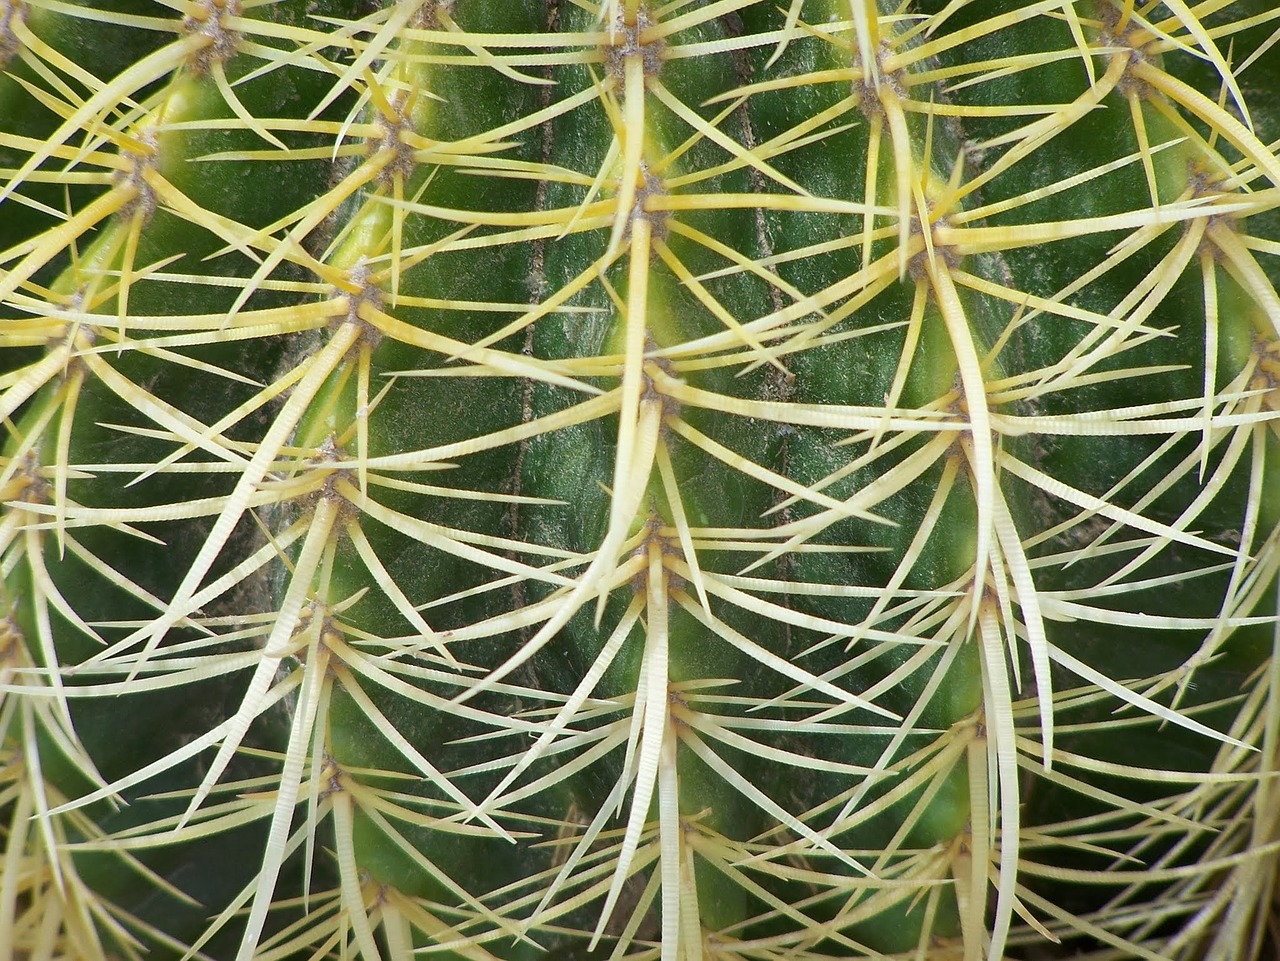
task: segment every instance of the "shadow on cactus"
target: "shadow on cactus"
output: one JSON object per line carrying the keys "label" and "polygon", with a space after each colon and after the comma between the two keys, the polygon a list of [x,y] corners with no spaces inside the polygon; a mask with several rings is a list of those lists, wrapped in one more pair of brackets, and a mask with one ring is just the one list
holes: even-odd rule
{"label": "shadow on cactus", "polygon": [[1280,15],[1267,0],[902,0],[601,0],[109,0],[0,0],[0,552],[0,959],[675,961],[812,959],[1236,961],[1274,957],[1277,826],[1280,326]]}

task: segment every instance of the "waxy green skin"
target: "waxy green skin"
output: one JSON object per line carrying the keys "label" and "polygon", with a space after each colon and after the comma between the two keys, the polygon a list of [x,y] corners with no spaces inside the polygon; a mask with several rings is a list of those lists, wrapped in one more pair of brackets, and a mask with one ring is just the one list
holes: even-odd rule
{"label": "waxy green skin", "polygon": [[[349,845],[362,881],[453,915],[458,890],[521,919],[571,846],[602,809],[620,807],[608,844],[619,845],[629,810],[614,789],[631,759],[622,743],[559,781],[550,776],[597,741],[537,759],[514,783],[554,782],[491,811],[514,841],[468,819],[399,744],[408,744],[476,803],[493,792],[534,736],[513,726],[497,737],[483,717],[534,719],[570,697],[638,596],[649,604],[591,693],[612,707],[572,725],[580,735],[632,712],[653,627],[653,585],[641,573],[581,607],[546,645],[478,696],[462,693],[529,643],[539,621],[487,634],[474,627],[541,601],[587,565],[610,531],[620,420],[616,412],[394,473],[402,487],[369,486],[383,513],[354,517],[361,429],[371,458],[442,448],[549,418],[587,399],[564,383],[465,370],[474,361],[376,332],[375,313],[466,345],[502,330],[518,312],[426,307],[421,302],[535,304],[609,253],[609,225],[446,251],[409,264],[375,296],[346,290],[352,314],[185,352],[264,384],[350,329],[355,341],[292,427],[270,481],[333,471],[326,487],[242,517],[202,584],[306,518],[332,511],[332,548],[321,565],[306,567],[306,537],[290,538],[276,560],[202,613],[229,618],[227,655],[263,646],[271,625],[235,634],[305,590],[307,611],[324,611],[339,642],[419,664],[413,687],[381,687],[371,676],[330,672],[320,738],[326,801],[359,785],[400,792],[420,822],[396,821],[397,836],[357,807]],[[905,481],[872,509],[880,521],[851,516],[825,528],[818,541],[856,550],[784,552],[749,573],[787,585],[766,597],[793,616],[765,616],[715,597],[708,604],[721,623],[771,654],[882,708],[841,707],[836,725],[815,733],[810,702],[773,704],[797,685],[701,620],[695,582],[664,573],[668,696],[679,709],[735,716],[768,701],[760,743],[812,766],[718,745],[726,765],[813,832],[825,832],[854,791],[871,815],[823,840],[890,875],[907,851],[970,851],[975,829],[975,758],[988,737],[979,633],[950,637],[935,620],[909,644],[834,639],[807,623],[858,625],[875,609],[878,591],[970,593],[982,518],[966,441],[926,459],[927,431],[876,457],[880,442],[851,432],[664,401],[660,438],[681,503],[654,466],[630,528],[770,531],[820,510],[692,440],[696,433],[790,483],[844,501],[896,466]],[[815,297],[866,266],[858,244],[774,263],[774,255],[861,233],[860,217],[749,206],[680,210],[680,193],[781,194],[759,168],[733,166],[709,179],[656,190],[676,208],[643,215],[689,276],[653,252],[646,275],[648,377],[743,401],[878,408],[895,388],[918,284],[930,289],[896,408],[913,411],[962,388],[956,346],[921,258],[815,343],[754,367],[681,364],[681,346],[725,329],[688,282],[727,266],[692,230],[764,262],[786,287]],[[965,888],[950,877],[935,897],[909,888],[859,917],[851,863],[798,844],[775,859],[796,870],[733,875],[697,854],[697,917],[707,938],[769,940],[796,928],[774,903],[794,904],[838,935],[816,953],[908,955],[927,940],[938,958],[963,957]],[[372,179],[299,242],[317,261],[352,272],[386,267],[388,230],[410,251],[446,238],[459,223],[420,208],[517,214],[577,207],[589,198],[584,179],[504,176],[442,161],[408,167],[391,203],[391,173]],[[180,907],[100,851],[77,860],[103,898],[163,929],[143,938],[160,956],[194,940],[255,877],[271,814],[146,854],[159,874],[203,903]],[[412,52],[393,84],[428,92],[405,109],[414,134],[436,144],[464,140],[567,100],[610,77],[608,57],[525,68],[549,86],[432,56],[430,43],[408,33],[394,41]],[[252,131],[166,132],[156,150],[160,172],[201,207],[253,228],[274,224],[367,158],[205,159],[264,145]],[[1194,469],[1144,500],[1196,447],[1188,434],[1123,485],[1168,439],[1161,433],[1068,434],[1001,436],[1002,453],[1074,488],[1173,526],[1204,489]],[[185,686],[72,703],[76,730],[106,783],[129,775],[243,710],[247,668]],[[732,38],[783,30],[787,14],[761,2],[665,39],[666,50],[702,42],[712,53],[663,61],[657,81],[705,119],[725,110],[721,96],[760,79],[851,67],[852,50],[812,39],[734,46]],[[1145,324],[1166,332],[1113,359],[1114,368],[1164,365],[1165,370],[1003,402],[998,412],[1028,417],[1200,397],[1205,383],[1204,301],[1195,262]],[[1121,767],[1209,771],[1222,746],[1205,735],[1150,720],[1114,738],[1096,724],[1115,716],[1116,700],[1063,697],[1056,749],[1116,766],[1093,775],[1100,789],[1155,805],[1166,787],[1116,775]],[[555,312],[486,346],[551,363],[609,358],[580,379],[600,393],[619,388],[633,273],[628,254]],[[1039,190],[1140,149],[1128,106],[1119,92],[1062,137],[965,198],[961,211]],[[848,127],[770,158],[771,169],[817,195],[895,208],[897,143],[883,133],[875,197],[863,197],[875,109],[840,117]],[[1039,536],[1079,510],[1006,471],[996,481],[1042,593],[1088,591],[1132,557],[1127,551],[1061,560],[1085,535]],[[1153,678],[1178,669],[1202,644],[1204,630],[1170,631],[1048,617],[1048,641],[1112,679]],[[1057,317],[1011,326],[1017,307],[971,284],[958,295],[979,356],[1002,344],[982,374],[988,383],[1050,366],[1088,336],[1090,325]],[[795,836],[694,750],[687,735],[673,749],[683,829],[744,846]],[[214,524],[210,516],[149,525],[160,545],[103,526],[82,528],[78,542],[157,598],[174,598]],[[948,268],[1048,299],[1104,259],[1118,232],[959,256]],[[1118,594],[1116,608],[1185,619],[1217,617],[1232,572],[1199,547],[1173,544],[1140,568],[1152,587]],[[70,464],[148,464],[169,455],[174,442],[120,429],[152,427],[150,417],[89,375],[75,407]],[[598,945],[591,944],[605,889],[521,939],[471,924],[476,941],[498,958],[608,956],[658,862],[629,881]],[[595,101],[511,137],[497,157],[586,174],[608,167],[615,122]],[[962,158],[967,180],[984,167],[969,147],[1026,121],[909,114],[907,149],[933,200]],[[206,425],[253,397],[255,387],[127,350],[111,366]],[[1230,729],[1233,703],[1272,651],[1271,624],[1237,628],[1180,702],[1203,725]],[[43,537],[43,563],[83,620],[114,642],[158,613]],[[1244,457],[1190,529],[1228,547],[1253,498],[1260,533],[1280,525],[1274,433],[1260,441],[1258,485]],[[131,488],[127,470],[70,478],[66,495],[82,507],[129,507],[228,496],[235,473],[158,474]],[[754,93],[716,127],[740,145],[764,144],[850,95],[847,80]],[[986,218],[985,226],[1110,215],[1149,204],[1143,165],[1132,163],[1048,199]],[[1031,73],[959,90],[909,88],[915,102],[1069,103],[1091,87],[1080,61],[1058,60]],[[252,277],[254,260],[220,253],[226,242],[159,208],[148,216],[135,262],[149,265],[182,253],[179,269]],[[473,33],[591,32],[596,19],[569,2],[456,0],[450,21]],[[267,937],[298,919],[304,894],[351,884],[330,822],[311,851],[288,858],[279,875]],[[1219,267],[1216,384],[1231,382],[1275,321]],[[130,808],[86,807],[106,833],[179,814],[187,799],[141,800],[199,785],[211,751],[124,792]],[[251,114],[305,118],[333,87],[333,75],[293,65],[235,88]],[[929,67],[1072,46],[1068,25],[1039,18],[940,52]],[[276,771],[295,731],[295,698],[258,713],[224,782]],[[389,518],[487,538],[493,555],[534,565],[559,557],[586,558],[552,576],[477,590],[505,575]],[[131,316],[229,311],[238,286],[137,284],[129,296]],[[1099,813],[1099,800],[1028,772],[1019,817],[1024,833]],[[1084,288],[1072,303],[1105,313],[1150,275],[1179,238],[1175,229]],[[700,281],[731,316],[746,324],[790,300],[758,274],[739,271]],[[690,137],[690,127],[653,91],[645,95],[644,156],[662,159]],[[1029,876],[1028,890],[1082,914],[1101,909],[1114,890]],[[1161,201],[1173,201],[1195,173],[1195,151],[1179,142],[1153,159]],[[14,621],[25,638],[40,636],[32,575],[21,565],[4,573]],[[182,79],[182,120],[235,116],[207,75]],[[408,598],[466,669],[450,678],[427,643],[406,654],[403,641],[418,634],[395,595]],[[95,789],[40,731],[45,778],[67,800]],[[969,753],[938,779],[893,795],[935,741]],[[92,659],[100,646],[55,609],[57,660],[66,667]],[[58,398],[59,380],[22,405],[5,452],[11,459]],[[323,8],[284,0],[255,12],[282,23],[365,14],[336,0]],[[660,172],[664,182],[718,166],[729,155],[703,138]],[[1112,861],[1096,848],[1041,845],[1034,856],[1047,865],[1098,871]],[[255,290],[244,309],[313,304],[344,293],[317,283],[307,290]],[[696,552],[700,570],[731,580],[760,555],[710,547]],[[124,211],[75,254],[79,261],[117,263]],[[328,635],[300,617],[294,645],[278,672],[301,672]],[[268,435],[285,397],[238,422],[231,436],[250,445]],[[39,275],[64,297],[77,287],[70,251]],[[232,918],[203,951],[235,958],[245,922]],[[637,945],[665,938],[657,900],[632,931]],[[982,4],[945,22],[951,32],[1020,4]],[[40,227],[10,219],[0,229],[0,249],[15,247]],[[1041,680],[1021,643],[1016,673],[1028,698]],[[7,132],[43,112],[30,101],[0,116]],[[1148,136],[1161,144],[1180,132],[1147,107]],[[348,90],[320,114],[339,122],[359,107]],[[910,604],[878,631],[917,631]],[[899,237],[887,231],[868,248],[872,260],[892,254]],[[294,148],[328,144],[322,134],[283,135]],[[164,645],[198,640],[200,631],[175,626]],[[244,53],[226,65],[233,78],[259,63]],[[316,280],[290,262],[272,280]],[[1261,101],[1255,120],[1263,130],[1278,111]],[[889,768],[866,785],[850,768]],[[1261,214],[1258,234],[1275,239],[1274,216]],[[868,466],[823,484],[862,454]],[[1033,707],[1018,732],[1038,741]],[[911,717],[914,730],[896,742],[896,718]],[[1059,691],[1083,683],[1055,667]],[[1274,591],[1262,591],[1256,611],[1274,611]],[[822,23],[822,4],[805,4],[805,20]],[[664,818],[656,792],[645,819]],[[1152,862],[1175,842],[1157,837]]]}

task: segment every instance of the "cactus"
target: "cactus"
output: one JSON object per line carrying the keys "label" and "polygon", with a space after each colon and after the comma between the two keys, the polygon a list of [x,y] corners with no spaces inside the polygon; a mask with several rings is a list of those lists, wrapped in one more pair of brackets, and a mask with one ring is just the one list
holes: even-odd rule
{"label": "cactus", "polygon": [[1267,0],[696,0],[104,0],[0,0],[0,593],[0,959],[661,959],[1258,959],[1276,951],[1277,804],[1280,329],[1280,15]]}

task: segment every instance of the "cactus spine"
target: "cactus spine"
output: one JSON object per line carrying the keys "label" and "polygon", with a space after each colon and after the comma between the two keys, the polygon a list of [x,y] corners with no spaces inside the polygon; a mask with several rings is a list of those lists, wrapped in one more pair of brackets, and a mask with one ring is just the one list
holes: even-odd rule
{"label": "cactus spine", "polygon": [[0,0],[0,415],[0,592],[0,959],[219,958],[711,959],[1259,959],[1275,948],[1277,662],[1280,111],[1280,14],[1263,1],[1004,0],[647,2],[636,0],[180,0]]}

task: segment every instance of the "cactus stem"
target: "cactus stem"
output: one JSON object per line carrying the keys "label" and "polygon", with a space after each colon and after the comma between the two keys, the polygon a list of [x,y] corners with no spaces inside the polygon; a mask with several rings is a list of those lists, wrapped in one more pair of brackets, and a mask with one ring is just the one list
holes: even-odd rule
{"label": "cactus stem", "polygon": [[[617,961],[859,957],[1245,957],[1272,893],[1276,820],[1266,779],[1280,728],[1274,646],[1278,297],[1273,280],[1280,170],[1263,101],[1252,128],[1222,49],[1270,46],[1271,15],[1233,14],[1219,1],[1019,0],[993,16],[978,3],[760,0],[406,0],[374,8],[345,0],[188,0],[167,20],[72,4],[0,2],[0,48],[20,43],[0,92],[28,112],[6,120],[0,282],[3,334],[24,356],[1,380],[1,587],[17,618],[0,632],[0,797],[3,819],[0,953],[137,961],[144,951],[250,959],[359,954],[367,961],[613,958]],[[155,51],[77,67],[59,49],[99,22]],[[134,724],[153,711],[174,718],[172,734],[111,739],[112,718]],[[156,896],[175,895],[189,920],[153,922]]]}

